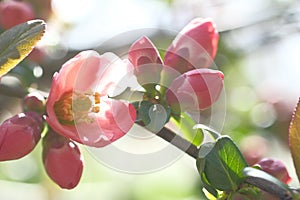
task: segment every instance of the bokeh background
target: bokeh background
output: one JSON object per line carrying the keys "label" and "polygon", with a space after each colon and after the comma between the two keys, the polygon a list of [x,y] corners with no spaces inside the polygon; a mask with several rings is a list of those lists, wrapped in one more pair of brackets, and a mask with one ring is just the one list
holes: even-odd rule
{"label": "bokeh background", "polygon": [[[215,61],[216,66],[225,73],[226,117],[222,134],[228,134],[235,140],[249,162],[253,164],[263,157],[277,158],[284,161],[293,179],[292,185],[298,185],[288,147],[288,128],[292,113],[300,95],[300,2],[296,0],[174,0],[69,0],[29,0],[37,11],[39,17],[45,19],[47,23],[46,35],[39,44],[37,51],[1,80],[0,89],[0,122],[21,111],[21,99],[10,96],[9,90],[22,92],[21,85],[29,85],[45,92],[49,91],[52,74],[59,69],[64,62],[82,50],[95,49],[101,53],[111,51],[116,53],[125,52],[129,45],[143,34],[151,38],[156,45],[167,48],[174,37],[190,20],[196,17],[209,17],[213,19],[220,33],[219,49]],[[69,191],[61,189],[48,178],[42,166],[40,143],[32,153],[19,160],[0,163],[0,187],[1,199],[8,200],[30,199],[49,200],[103,199],[108,200],[195,200],[204,199],[194,160],[186,155],[171,165],[154,173],[136,175],[118,172],[99,163],[83,148],[85,165],[82,180],[75,189]],[[121,40],[112,41],[112,37],[139,29],[136,34],[129,34]]]}

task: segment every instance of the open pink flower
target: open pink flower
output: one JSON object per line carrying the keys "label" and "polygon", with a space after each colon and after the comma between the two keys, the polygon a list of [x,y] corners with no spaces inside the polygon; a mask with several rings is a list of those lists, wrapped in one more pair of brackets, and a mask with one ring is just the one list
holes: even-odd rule
{"label": "open pink flower", "polygon": [[58,133],[68,138],[70,138],[80,143],[96,147],[102,147],[118,139],[128,132],[135,120],[136,116],[136,112],[133,106],[126,102],[111,99],[107,97],[112,94],[121,87],[118,83],[126,76],[130,69],[129,63],[121,60],[115,55],[111,53],[107,53],[100,55],[94,51],[84,51],[79,54],[65,63],[59,72],[54,74],[51,88],[46,106],[47,114],[46,120],[51,127]]}

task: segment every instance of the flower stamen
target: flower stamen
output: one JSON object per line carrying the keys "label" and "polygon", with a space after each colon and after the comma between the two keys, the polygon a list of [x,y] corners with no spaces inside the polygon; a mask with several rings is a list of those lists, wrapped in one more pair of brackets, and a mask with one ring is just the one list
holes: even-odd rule
{"label": "flower stamen", "polygon": [[96,92],[95,93],[65,92],[67,93],[63,94],[61,99],[54,103],[54,110],[57,117],[60,123],[74,125],[75,119],[76,121],[77,122],[86,122],[91,123],[95,120],[89,115],[92,113],[99,113],[100,111],[100,97],[101,97],[100,93]]}

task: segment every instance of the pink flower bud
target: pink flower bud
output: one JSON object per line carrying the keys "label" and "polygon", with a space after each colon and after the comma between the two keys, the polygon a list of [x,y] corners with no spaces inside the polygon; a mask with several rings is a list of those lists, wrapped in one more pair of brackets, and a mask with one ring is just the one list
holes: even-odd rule
{"label": "pink flower bud", "polygon": [[160,79],[160,75],[162,68],[162,60],[157,49],[154,45],[150,40],[150,39],[145,36],[143,36],[131,45],[128,55],[128,59],[132,64],[134,67],[137,80],[141,85],[148,84],[154,84],[158,83]]}
{"label": "pink flower bud", "polygon": [[83,168],[83,160],[82,156],[78,147],[75,143],[68,139],[57,134],[50,130],[45,138],[43,142],[43,161],[45,169],[49,177],[62,188],[69,189],[76,187],[80,180],[82,174]]}
{"label": "pink flower bud", "polygon": [[43,114],[45,110],[45,99],[41,94],[37,92],[33,92],[25,96],[23,100],[23,106],[24,110],[29,111],[34,111]]}
{"label": "pink flower bud", "polygon": [[3,123],[0,127],[0,161],[12,160],[20,158],[26,155],[32,151],[36,145],[39,140],[42,129],[42,121],[41,117],[37,114],[32,112],[26,113],[21,113],[3,122]]}
{"label": "pink flower bud", "polygon": [[204,69],[197,69],[185,73],[181,75],[174,80],[169,88],[166,93],[166,99],[168,103],[172,108],[174,112],[179,112],[187,110],[202,110],[207,108],[211,106],[219,97],[223,87],[223,80],[224,76],[222,72],[216,70]]}
{"label": "pink flower bud", "polygon": [[158,51],[154,45],[150,40],[150,39],[145,36],[144,36],[139,39],[133,44],[131,46],[129,50],[129,54],[128,57],[129,61],[133,64],[135,68],[138,68],[140,65],[149,64],[155,63],[162,64],[162,60],[161,59]]}
{"label": "pink flower bud", "polygon": [[14,26],[27,21],[31,20],[35,18],[35,16],[34,12],[32,8],[29,3],[10,0],[11,1],[4,1],[0,2],[0,24],[4,29],[8,29]]}
{"label": "pink flower bud", "polygon": [[287,184],[291,181],[291,177],[289,175],[284,163],[279,160],[270,158],[265,158],[258,162],[257,165],[259,165],[262,170],[277,178],[279,180],[286,184]]}
{"label": "pink flower bud", "polygon": [[183,73],[193,69],[200,68],[207,68],[211,65],[213,60],[216,54],[219,36],[214,24],[210,19],[205,19],[197,18],[192,20],[188,25],[184,27],[173,41],[166,53],[164,60],[164,64],[175,69],[181,73]]}

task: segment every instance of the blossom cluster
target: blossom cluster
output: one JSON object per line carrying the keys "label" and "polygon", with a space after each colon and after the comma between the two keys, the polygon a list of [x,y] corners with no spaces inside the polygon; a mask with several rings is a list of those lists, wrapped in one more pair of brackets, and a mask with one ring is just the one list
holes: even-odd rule
{"label": "blossom cluster", "polygon": [[[53,75],[52,83],[48,97],[44,97],[37,93],[27,95],[24,99],[23,104],[24,112],[9,118],[0,125],[0,161],[6,161],[20,158],[31,152],[42,138],[43,149],[42,158],[45,169],[50,178],[62,188],[70,189],[76,187],[82,175],[84,163],[79,144],[97,148],[106,146],[119,139],[130,131],[134,123],[140,120],[139,117],[142,111],[137,103],[144,101],[162,105],[166,110],[170,110],[170,116],[178,116],[183,112],[194,111],[198,112],[212,107],[218,100],[223,90],[224,75],[220,70],[209,69],[213,64],[217,50],[219,35],[211,19],[195,18],[183,28],[165,51],[156,48],[152,41],[144,35],[130,46],[127,57],[122,59],[113,53],[108,52],[101,55],[93,50],[82,51],[62,65],[60,70]],[[5,3],[0,4],[0,15],[11,16],[14,9],[23,11],[18,11],[23,21],[33,17],[29,6],[21,2],[8,1],[9,5]],[[142,98],[137,102],[132,102],[130,97],[126,99],[119,98],[129,87],[126,82],[128,77],[134,77],[140,87],[136,92],[142,94]],[[0,21],[2,27],[7,28],[21,22],[12,17],[10,21]],[[264,167],[267,163],[261,163],[261,169],[268,171],[271,167]],[[285,181],[289,180],[289,176],[284,173]],[[280,170],[285,172],[281,165]],[[167,118],[164,124],[168,122]]]}

